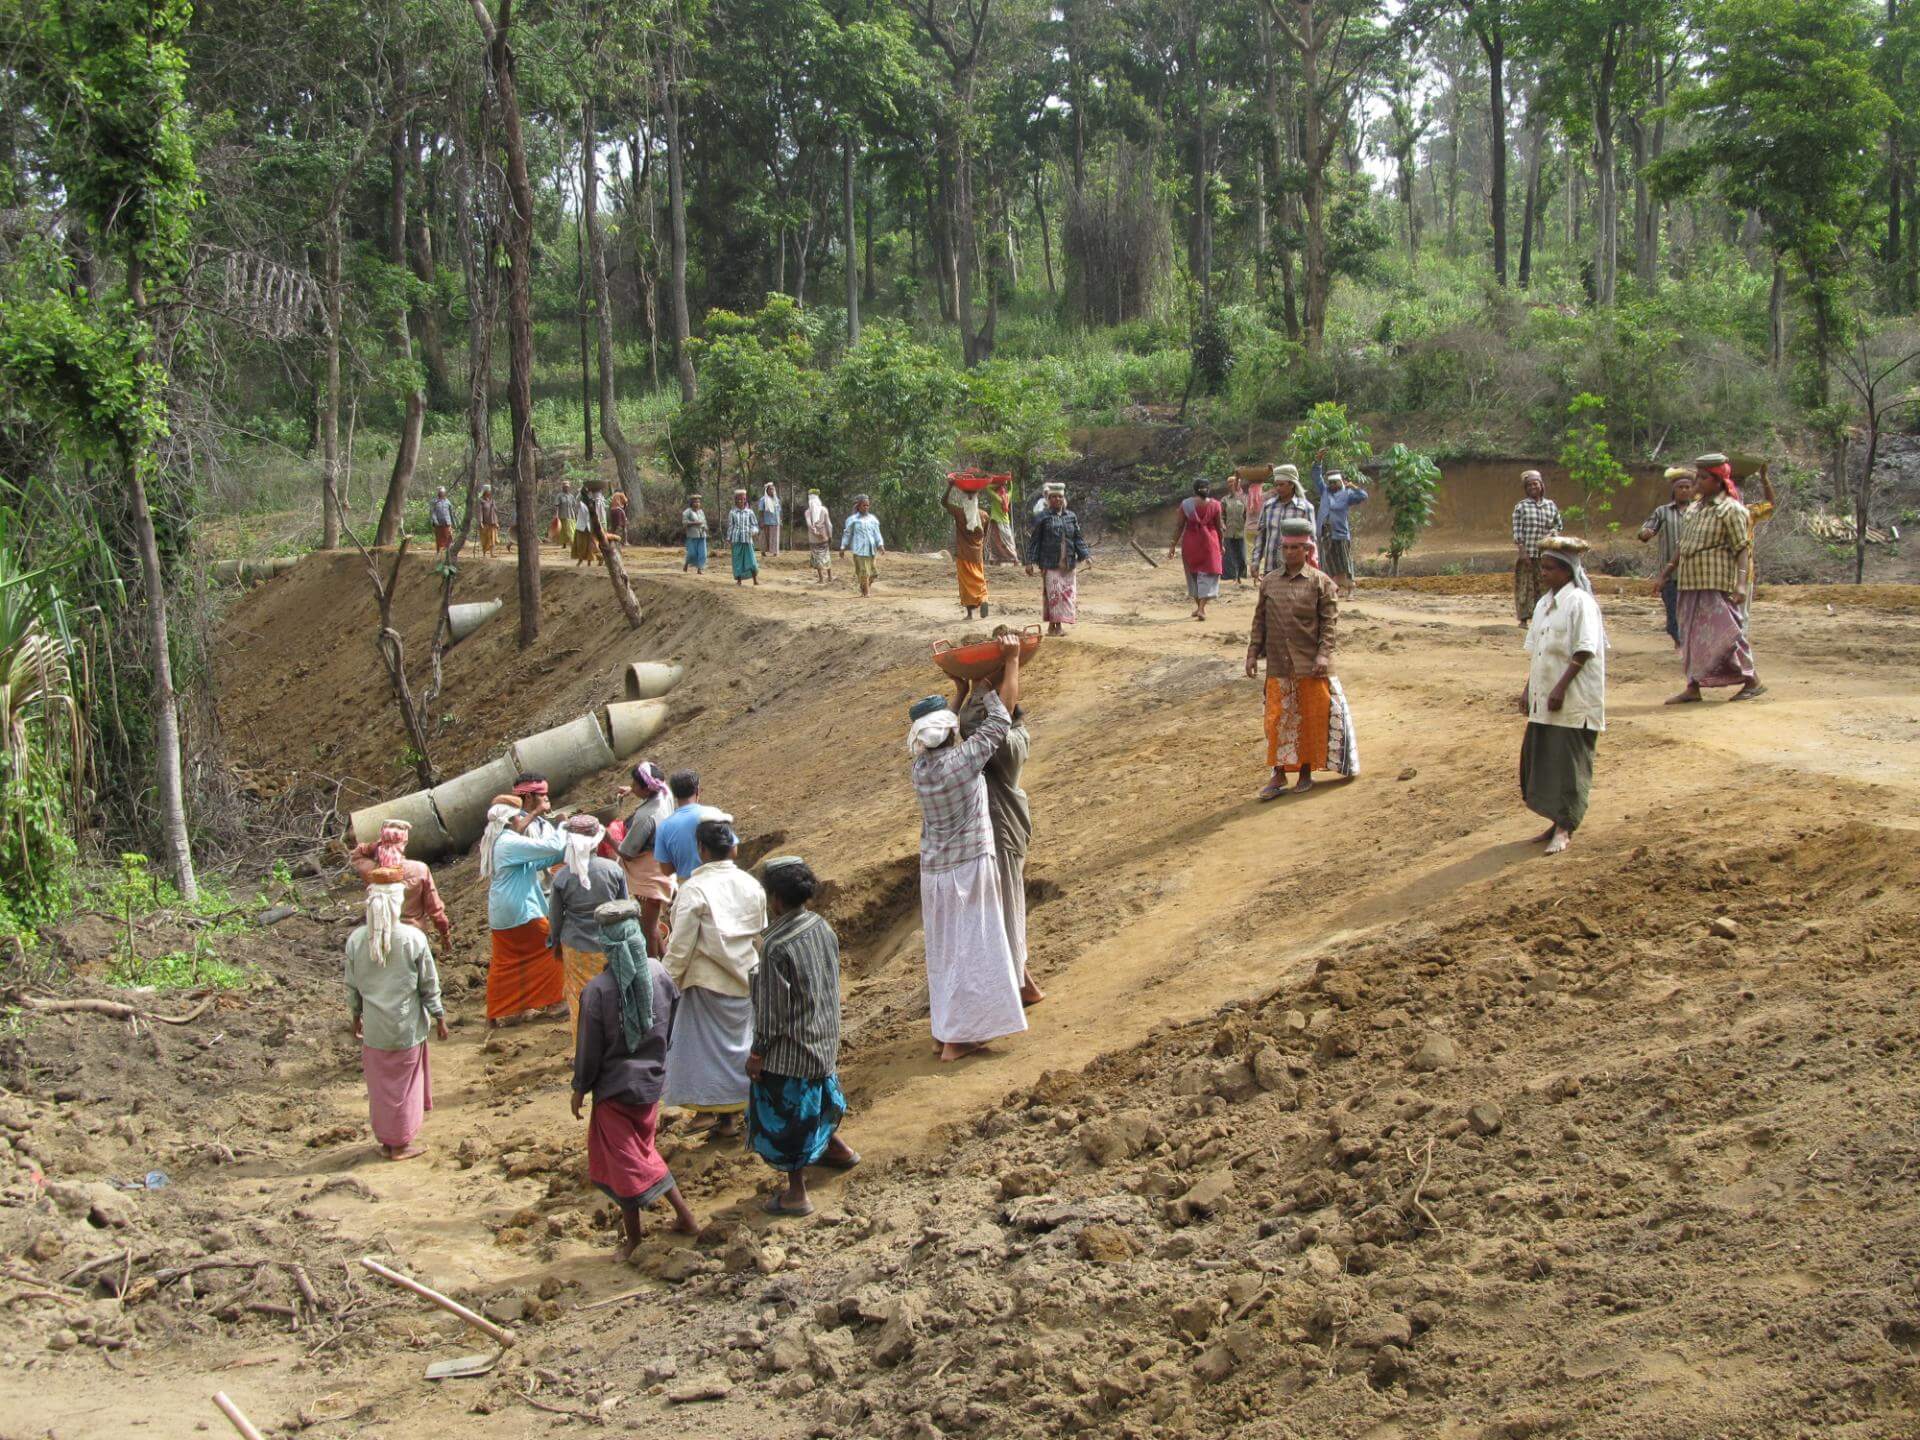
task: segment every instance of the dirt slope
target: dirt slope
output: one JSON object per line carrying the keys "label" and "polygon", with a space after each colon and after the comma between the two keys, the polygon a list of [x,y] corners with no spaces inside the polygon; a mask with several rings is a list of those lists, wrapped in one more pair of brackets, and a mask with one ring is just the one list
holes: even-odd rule
{"label": "dirt slope", "polygon": [[[1182,619],[1177,575],[1106,556],[1085,583],[1086,623],[1031,671],[1034,965],[1052,993],[1027,1035],[957,1068],[929,1055],[901,713],[933,681],[925,646],[958,627],[943,563],[893,558],[874,600],[812,590],[802,561],[782,559],[758,590],[680,576],[664,551],[635,554],[648,627],[625,632],[598,576],[549,568],[548,644],[523,658],[513,647],[509,568],[472,567],[459,598],[509,594],[509,611],[450,656],[438,756],[448,770],[612,695],[625,660],[674,656],[690,666],[657,758],[700,768],[753,847],[795,848],[816,861],[846,946],[848,1132],[869,1163],[822,1188],[817,1218],[769,1233],[752,1200],[766,1175],[749,1156],[673,1141],[676,1173],[710,1227],[696,1245],[650,1237],[636,1274],[604,1263],[606,1208],[583,1184],[579,1127],[565,1115],[564,1036],[548,1025],[477,1048],[485,907],[468,859],[442,870],[459,931],[446,981],[462,1024],[436,1054],[431,1158],[401,1167],[368,1159],[356,1066],[331,995],[350,890],[251,942],[279,985],[192,1027],[126,1045],[91,1018],[32,1024],[8,1041],[10,1156],[64,1182],[137,1172],[163,1154],[174,1182],[95,1224],[20,1185],[0,1232],[11,1253],[18,1339],[0,1359],[0,1432],[82,1437],[140,1415],[153,1436],[189,1435],[223,1387],[272,1425],[309,1417],[321,1434],[523,1436],[562,1423],[525,1401],[590,1413],[628,1434],[671,1423],[714,1435],[1146,1434],[1371,1436],[1912,1434],[1920,1305],[1913,1282],[1914,812],[1920,720],[1910,684],[1920,633],[1901,613],[1760,605],[1755,632],[1772,699],[1756,707],[1663,709],[1673,667],[1648,599],[1609,596],[1611,700],[1593,815],[1567,857],[1539,861],[1513,791],[1518,634],[1495,597],[1367,590],[1345,613],[1341,661],[1367,769],[1359,783],[1260,808],[1257,692],[1237,674],[1248,601],[1230,596],[1207,627]],[[229,738],[259,784],[378,795],[409,787],[367,639],[371,608],[356,560],[319,556],[238,602],[221,664]],[[428,1390],[424,1361],[476,1348],[451,1325],[351,1281],[343,1262],[368,1248],[516,1319],[527,1335],[496,1377]],[[45,1282],[130,1250],[125,1307],[81,1274],[73,1296]],[[995,572],[1009,621],[1035,618],[1032,582]],[[247,1260],[194,1292],[170,1271],[222,1256]],[[677,1391],[727,1392],[692,1416],[661,1413]],[[282,1258],[305,1264],[319,1304],[297,1292]],[[613,773],[562,798],[604,802]]]}

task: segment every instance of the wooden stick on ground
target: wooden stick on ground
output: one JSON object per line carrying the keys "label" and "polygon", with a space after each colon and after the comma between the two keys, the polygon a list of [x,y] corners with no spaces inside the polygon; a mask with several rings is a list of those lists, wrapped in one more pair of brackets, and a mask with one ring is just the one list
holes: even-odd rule
{"label": "wooden stick on ground", "polygon": [[1158,568],[1158,562],[1129,535],[1128,542],[1139,556],[1153,568]]}
{"label": "wooden stick on ground", "polygon": [[212,1398],[215,1404],[223,1413],[243,1440],[264,1440],[264,1436],[239,1409],[224,1392],[216,1392]]}
{"label": "wooden stick on ground", "polygon": [[443,1294],[368,1257],[362,1257],[360,1264],[372,1273],[431,1302],[496,1340],[503,1348],[515,1345],[514,1333]]}
{"label": "wooden stick on ground", "polygon": [[213,1004],[215,998],[210,994],[190,1011],[180,1016],[168,1016],[141,1010],[121,1002],[90,998],[54,999],[22,994],[16,998],[23,1007],[42,1013],[94,1013],[117,1019],[146,1019],[173,1025],[183,1025],[195,1020]]}

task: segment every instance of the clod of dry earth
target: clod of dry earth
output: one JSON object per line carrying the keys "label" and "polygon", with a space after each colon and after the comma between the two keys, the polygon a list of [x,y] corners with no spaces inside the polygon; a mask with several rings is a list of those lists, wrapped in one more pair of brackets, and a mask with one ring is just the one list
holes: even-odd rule
{"label": "clod of dry earth", "polygon": [[[707,1228],[689,1243],[650,1220],[636,1270],[611,1266],[609,1208],[586,1184],[561,1026],[525,1026],[479,1049],[485,898],[468,859],[439,871],[458,929],[444,976],[456,1038],[437,1048],[428,1158],[397,1166],[376,1159],[337,993],[338,946],[352,922],[348,887],[242,944],[276,983],[172,1028],[79,1014],[31,1016],[0,1039],[0,1239],[9,1329],[0,1360],[0,1433],[201,1436],[223,1389],[264,1429],[484,1440],[599,1423],[622,1435],[693,1422],[701,1435],[1444,1437],[1910,1436],[1920,1407],[1916,1086],[1916,627],[1907,595],[1832,616],[1761,602],[1754,629],[1771,699],[1731,711],[1663,709],[1674,675],[1654,600],[1603,594],[1615,649],[1593,812],[1566,856],[1540,860],[1513,788],[1519,637],[1498,595],[1366,588],[1343,616],[1342,668],[1368,772],[1281,808],[1253,803],[1263,762],[1255,688],[1236,674],[1249,599],[1230,590],[1208,626],[1182,625],[1178,578],[1108,555],[1083,588],[1085,622],[1027,675],[1037,839],[1030,870],[1034,968],[1050,993],[1028,1033],[963,1066],[937,1066],[926,1046],[912,801],[899,752],[905,702],[928,689],[928,645],[959,630],[946,567],[889,556],[874,600],[811,590],[803,556],[772,562],[757,592],[679,576],[665,553],[632,552],[648,628],[626,633],[598,576],[550,573],[546,645],[521,656],[507,623],[483,627],[450,660],[438,759],[450,771],[516,733],[612,698],[623,662],[671,653],[689,664],[657,755],[701,770],[757,856],[775,844],[811,858],[845,946],[847,1134],[868,1158],[849,1178],[819,1177],[814,1218],[770,1224],[755,1202],[772,1178],[747,1152],[667,1131],[668,1157]],[[228,737],[264,789],[375,797],[409,785],[366,642],[364,581],[345,557],[315,557],[236,602],[221,663]],[[369,1251],[522,1334],[492,1377],[426,1386],[425,1364],[472,1349],[458,1323],[359,1275]],[[64,939],[83,979],[96,979],[113,936],[82,921]],[[1031,583],[998,570],[995,619],[1033,619]],[[509,594],[510,569],[475,566],[460,599]],[[425,569],[409,570],[399,607],[425,627]],[[605,808],[618,776],[604,774],[561,799]],[[109,1184],[158,1167],[173,1183],[149,1192]]]}

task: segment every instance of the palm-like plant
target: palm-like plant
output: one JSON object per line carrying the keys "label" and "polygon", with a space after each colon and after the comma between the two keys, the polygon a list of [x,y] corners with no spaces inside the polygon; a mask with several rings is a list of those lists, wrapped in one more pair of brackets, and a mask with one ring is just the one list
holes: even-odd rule
{"label": "palm-like plant", "polygon": [[35,858],[48,859],[68,848],[69,817],[79,814],[90,760],[89,734],[82,715],[87,683],[85,650],[76,643],[70,611],[46,581],[59,565],[27,569],[0,527],[0,777],[4,777],[0,821],[0,884],[16,912],[43,910],[33,902],[55,877],[35,869]]}

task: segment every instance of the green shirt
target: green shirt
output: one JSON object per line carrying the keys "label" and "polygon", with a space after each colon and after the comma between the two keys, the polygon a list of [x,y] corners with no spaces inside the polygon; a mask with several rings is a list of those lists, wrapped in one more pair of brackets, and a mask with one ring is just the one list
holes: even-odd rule
{"label": "green shirt", "polygon": [[350,934],[345,948],[345,976],[350,1012],[362,1020],[363,1042],[367,1048],[386,1051],[406,1051],[427,1041],[430,1017],[443,1015],[437,970],[427,938],[419,929],[403,922],[396,927],[391,957],[383,965],[372,953],[364,923]]}

